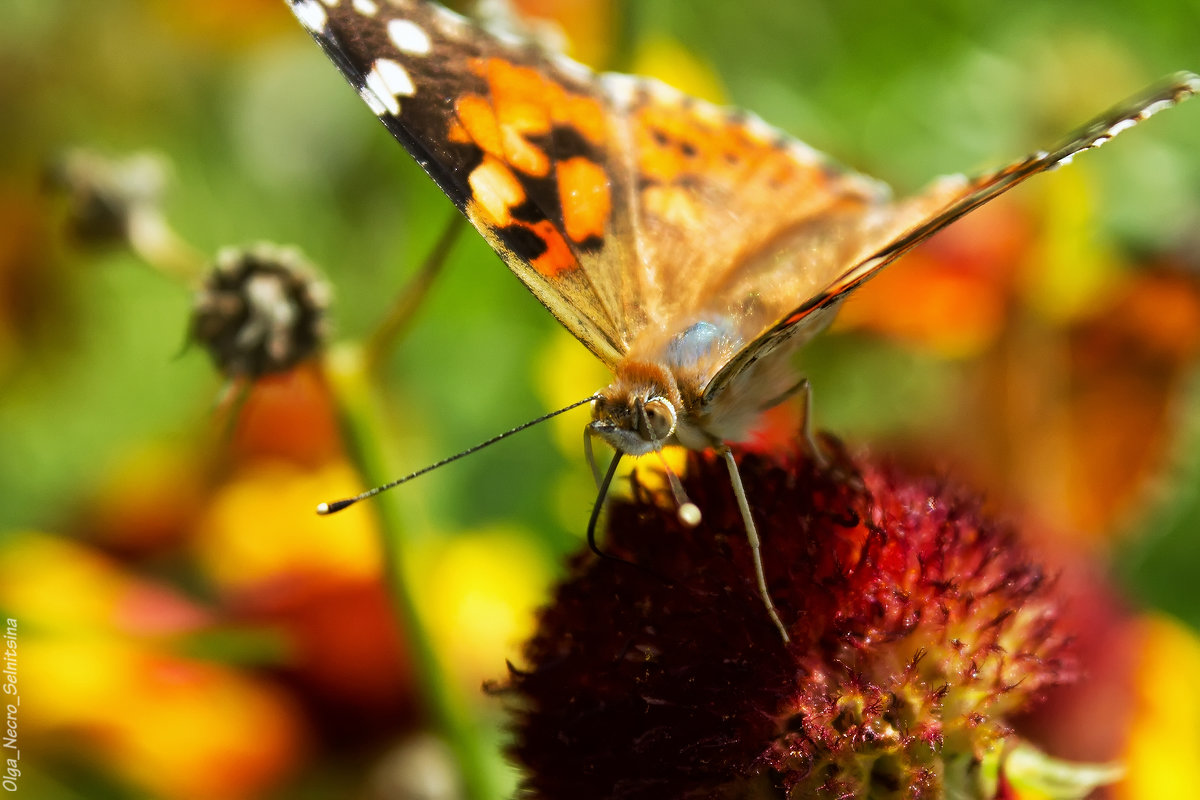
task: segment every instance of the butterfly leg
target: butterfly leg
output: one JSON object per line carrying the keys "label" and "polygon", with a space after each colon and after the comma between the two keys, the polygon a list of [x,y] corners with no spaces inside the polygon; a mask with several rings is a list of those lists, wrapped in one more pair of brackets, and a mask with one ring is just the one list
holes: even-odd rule
{"label": "butterfly leg", "polygon": [[771,408],[783,402],[792,396],[798,394],[802,395],[803,401],[801,431],[801,439],[806,452],[821,468],[829,467],[829,458],[814,434],[812,419],[812,410],[813,404],[811,383],[807,377],[801,379],[791,387],[762,406],[762,411]]}
{"label": "butterfly leg", "polygon": [[[617,450],[603,478],[598,480],[598,495],[588,522],[587,531],[587,542],[589,549],[599,557],[605,559],[620,561],[625,560],[608,555],[600,550],[596,542],[596,530],[600,515],[606,501],[609,488],[623,454]],[[590,439],[585,438],[588,448],[589,459],[591,456]],[[593,470],[596,470],[593,461]]]}
{"label": "butterfly leg", "polygon": [[752,555],[758,589],[769,616],[779,631],[785,643],[789,642],[790,638],[771,599],[766,582],[761,553],[760,541],[745,492],[738,468],[732,452],[727,446],[722,445],[717,448],[718,452],[724,459],[730,475],[733,488],[744,524]]}

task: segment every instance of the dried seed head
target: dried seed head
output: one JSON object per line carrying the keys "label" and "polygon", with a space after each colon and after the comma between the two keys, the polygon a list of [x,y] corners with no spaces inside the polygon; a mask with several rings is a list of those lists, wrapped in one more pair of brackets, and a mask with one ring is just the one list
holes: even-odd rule
{"label": "dried seed head", "polygon": [[152,153],[136,153],[122,159],[108,158],[86,150],[69,150],[54,161],[47,171],[47,181],[52,188],[62,191],[68,199],[66,218],[67,234],[77,243],[90,246],[129,244],[135,236],[135,230],[149,218],[160,220],[160,204],[167,179],[168,168],[163,158]]}
{"label": "dried seed head", "polygon": [[247,249],[227,249],[218,255],[217,261],[194,300],[190,330],[192,339],[208,350],[219,370],[230,377],[254,377],[287,370],[313,353],[327,335],[326,311],[329,301],[329,290],[296,250],[264,244]]}

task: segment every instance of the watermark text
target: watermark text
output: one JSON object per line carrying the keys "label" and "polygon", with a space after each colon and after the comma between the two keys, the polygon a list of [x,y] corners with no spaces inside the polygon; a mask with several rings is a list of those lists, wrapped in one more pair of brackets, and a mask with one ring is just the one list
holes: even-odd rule
{"label": "watermark text", "polygon": [[0,690],[3,694],[3,704],[4,720],[0,730],[0,752],[4,760],[4,768],[0,776],[0,787],[9,792],[16,792],[19,787],[19,779],[21,775],[20,762],[21,758],[18,742],[18,715],[21,703],[20,699],[18,677],[17,632],[18,624],[16,619],[8,618],[5,622],[0,644],[3,648],[2,661],[0,665]]}

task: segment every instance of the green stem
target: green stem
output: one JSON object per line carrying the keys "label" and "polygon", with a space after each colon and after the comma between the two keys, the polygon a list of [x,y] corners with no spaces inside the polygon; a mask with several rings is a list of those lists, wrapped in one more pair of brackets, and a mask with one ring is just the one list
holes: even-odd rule
{"label": "green stem", "polygon": [[[408,646],[428,713],[453,750],[464,785],[465,796],[471,800],[495,800],[503,792],[495,782],[496,772],[489,768],[489,746],[483,734],[481,721],[471,712],[470,704],[444,668],[434,646],[427,623],[420,614],[404,562],[411,540],[402,522],[401,493],[385,493],[370,501],[378,519],[383,559],[383,571],[397,619],[407,639]],[[337,405],[349,456],[368,485],[380,485],[392,477],[385,439],[383,417],[371,386],[363,349],[350,345],[341,345],[326,358],[325,365]]]}
{"label": "green stem", "polygon": [[466,219],[462,214],[455,212],[419,270],[402,290],[363,348],[366,370],[373,374],[377,372],[386,357],[394,348],[425,299],[433,283],[445,264],[451,249],[460,234],[466,227]]}

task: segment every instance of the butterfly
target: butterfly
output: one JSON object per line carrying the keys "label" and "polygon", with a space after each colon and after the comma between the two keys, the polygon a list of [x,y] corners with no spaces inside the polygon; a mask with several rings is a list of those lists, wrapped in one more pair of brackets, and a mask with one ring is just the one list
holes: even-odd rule
{"label": "butterfly", "polygon": [[[613,382],[593,397],[587,443],[597,436],[617,451],[600,486],[602,497],[621,457],[660,452],[665,444],[718,452],[726,464],[753,553],[758,590],[773,624],[788,638],[765,582],[754,521],[729,443],[744,439],[765,410],[808,388],[791,365],[795,351],[829,324],[846,296],[889,263],[954,220],[1027,179],[1107,141],[1122,130],[1200,91],[1200,78],[1182,72],[1097,118],[1054,146],[984,176],[940,178],[914,197],[894,201],[886,184],[845,169],[748,112],[721,108],[653,80],[616,73],[599,74],[514,32],[484,26],[425,0],[288,0],[296,16],[376,115],[553,316],[613,372]],[[600,502],[589,524],[590,544]]]}

